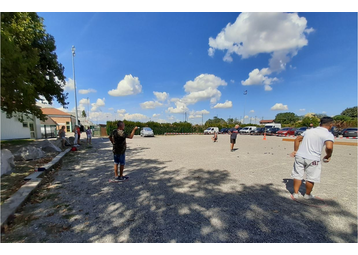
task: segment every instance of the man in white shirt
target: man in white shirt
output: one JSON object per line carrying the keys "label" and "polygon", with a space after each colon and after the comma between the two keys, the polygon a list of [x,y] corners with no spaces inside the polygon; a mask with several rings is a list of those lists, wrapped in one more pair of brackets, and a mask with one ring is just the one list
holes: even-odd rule
{"label": "man in white shirt", "polygon": [[299,188],[301,185],[304,173],[306,173],[306,192],[303,198],[310,199],[314,198],[311,192],[315,183],[320,183],[321,165],[321,153],[324,146],[326,146],[325,150],[326,154],[323,158],[323,161],[327,163],[330,161],[333,150],[334,137],[331,132],[329,132],[333,125],[333,119],[330,117],[323,117],[320,123],[320,127],[309,129],[304,132],[295,139],[294,144],[294,150],[291,154],[292,157],[295,157],[295,161],[292,172],[291,177],[294,178],[294,192],[292,195],[294,199],[299,198]]}

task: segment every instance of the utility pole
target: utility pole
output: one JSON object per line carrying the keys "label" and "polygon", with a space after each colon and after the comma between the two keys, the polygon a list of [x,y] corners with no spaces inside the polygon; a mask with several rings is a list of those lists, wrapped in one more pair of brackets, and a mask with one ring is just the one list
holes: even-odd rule
{"label": "utility pole", "polygon": [[[244,112],[243,123],[245,123],[245,113],[246,101],[246,97],[243,98],[245,98],[244,103]],[[247,95],[247,90],[244,91],[244,96]]]}
{"label": "utility pole", "polygon": [[78,117],[77,100],[76,90],[75,73],[75,66],[74,62],[75,52],[75,46],[72,46],[72,54],[73,70],[73,78],[74,84],[75,100],[75,109],[76,125],[80,124],[78,122]]}

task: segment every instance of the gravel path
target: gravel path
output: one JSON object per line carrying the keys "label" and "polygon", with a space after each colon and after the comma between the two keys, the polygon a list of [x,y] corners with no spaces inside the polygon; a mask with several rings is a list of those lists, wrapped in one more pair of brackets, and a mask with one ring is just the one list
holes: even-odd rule
{"label": "gravel path", "polygon": [[[28,203],[19,214],[31,213],[33,219],[25,224],[14,227],[1,237],[3,242],[98,242],[104,243],[125,242],[176,242],[181,243],[208,242],[212,243],[225,242],[301,242],[305,243],[348,242],[357,242],[357,146],[335,145],[332,161],[323,165],[321,183],[315,185],[313,193],[325,200],[327,206],[321,207],[307,206],[291,200],[290,193],[293,189],[293,183],[290,177],[293,161],[288,155],[293,150],[293,142],[285,142],[279,137],[268,137],[265,142],[261,136],[238,136],[235,152],[230,152],[229,135],[219,135],[219,143],[213,143],[210,136],[160,136],[152,138],[144,138],[137,136],[128,141],[125,174],[130,176],[130,180],[123,183],[109,183],[108,180],[113,177],[113,158],[109,139],[93,138],[93,149],[81,146],[80,150],[65,157],[60,171],[56,174],[55,179],[45,191],[50,198],[34,204]],[[304,193],[303,185],[300,190]]]}

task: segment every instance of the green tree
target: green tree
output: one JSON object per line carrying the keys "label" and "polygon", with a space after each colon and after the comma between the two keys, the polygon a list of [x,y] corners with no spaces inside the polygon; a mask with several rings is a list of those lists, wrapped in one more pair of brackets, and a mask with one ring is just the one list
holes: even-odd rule
{"label": "green tree", "polygon": [[342,111],[341,115],[350,117],[351,118],[357,118],[357,106],[354,107],[348,108],[347,108],[343,111]]}
{"label": "green tree", "polygon": [[291,112],[288,112],[284,113],[280,113],[276,115],[274,122],[284,124],[292,124],[299,120],[298,116],[295,113]]}
{"label": "green tree", "polygon": [[220,118],[216,117],[218,116],[214,116],[213,119],[209,119],[205,122],[205,126],[208,127],[214,126],[219,128],[220,129],[227,126],[227,123],[224,119]]}
{"label": "green tree", "polygon": [[[35,13],[29,13],[23,12],[17,13],[1,12],[1,108],[6,114],[8,118],[12,117],[14,113],[18,112],[22,113],[26,116],[32,114],[43,120],[46,119],[40,108],[36,106],[36,101],[43,97],[51,104],[54,98],[64,107],[69,103],[65,103],[68,95],[64,93],[62,85],[65,81],[64,68],[57,60],[55,41],[53,37],[45,31],[43,20]],[[18,120],[23,121],[23,119]]]}
{"label": "green tree", "polygon": [[300,123],[301,123],[300,127],[301,126],[309,127],[311,123],[312,123],[314,127],[315,127],[319,126],[320,120],[319,118],[315,117],[304,117]]}
{"label": "green tree", "polygon": [[336,121],[345,121],[343,122],[347,121],[350,121],[351,119],[351,117],[344,115],[336,115],[332,118]]}
{"label": "green tree", "polygon": [[83,110],[81,114],[81,115],[83,118],[87,117],[85,110]]}

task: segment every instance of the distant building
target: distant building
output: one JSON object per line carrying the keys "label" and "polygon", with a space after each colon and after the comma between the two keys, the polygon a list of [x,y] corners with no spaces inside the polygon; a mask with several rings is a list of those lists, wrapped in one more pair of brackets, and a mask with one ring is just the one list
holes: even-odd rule
{"label": "distant building", "polygon": [[37,139],[41,138],[41,127],[40,120],[32,115],[29,115],[29,117],[23,116],[25,122],[21,123],[19,119],[23,113],[14,113],[12,118],[7,118],[5,112],[1,111],[1,140],[22,139]]}
{"label": "distant building", "polygon": [[41,108],[42,112],[49,117],[55,122],[58,124],[56,128],[57,130],[61,129],[62,125],[66,127],[66,132],[73,132],[75,125],[76,120],[74,116],[68,113],[62,111],[55,108]]}
{"label": "distant building", "polygon": [[260,125],[270,124],[274,123],[274,120],[261,120],[260,123]]}

